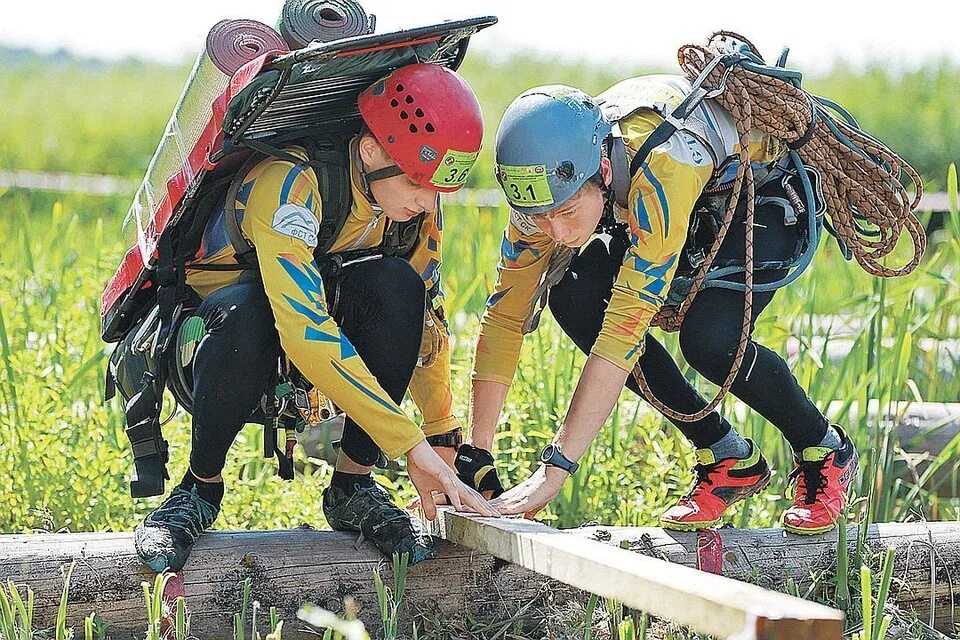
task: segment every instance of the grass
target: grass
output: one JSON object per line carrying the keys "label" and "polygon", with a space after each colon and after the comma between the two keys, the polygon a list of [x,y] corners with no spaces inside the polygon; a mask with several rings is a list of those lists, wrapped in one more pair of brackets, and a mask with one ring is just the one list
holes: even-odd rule
{"label": "grass", "polygon": [[[109,64],[60,56],[54,58],[15,53],[0,47],[0,95],[4,95],[4,118],[0,120],[0,168],[115,174],[139,181],[163,131],[193,60],[170,66],[133,61]],[[898,150],[939,190],[949,164],[957,161],[956,150],[960,145],[960,116],[956,112],[953,96],[960,95],[960,64],[946,59],[906,72],[877,64],[858,71],[840,65],[826,74],[805,78],[805,86],[846,106],[869,131]],[[490,167],[495,131],[507,104],[525,89],[547,83],[566,83],[596,94],[624,78],[649,72],[679,73],[676,67],[657,69],[607,63],[601,67],[583,63],[561,63],[530,53],[490,60],[471,54],[460,70],[480,96],[485,122],[485,144],[479,163]],[[496,187],[492,172],[472,172],[467,186]]]}

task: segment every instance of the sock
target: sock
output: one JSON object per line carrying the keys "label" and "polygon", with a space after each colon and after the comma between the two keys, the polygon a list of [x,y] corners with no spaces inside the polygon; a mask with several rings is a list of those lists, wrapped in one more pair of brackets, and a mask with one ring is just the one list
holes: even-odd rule
{"label": "sock", "polygon": [[199,497],[212,504],[219,507],[222,501],[224,495],[225,487],[223,481],[214,483],[201,481],[188,469],[180,483],[180,487],[186,490],[196,487]]}
{"label": "sock", "polygon": [[352,491],[356,485],[363,487],[368,487],[374,485],[374,480],[372,474],[354,474],[334,470],[330,486],[334,486],[345,491]]}
{"label": "sock", "polygon": [[828,448],[832,450],[839,450],[842,446],[841,437],[833,425],[828,426],[825,434],[817,446]]}
{"label": "sock", "polygon": [[709,447],[717,461],[729,458],[736,458],[740,459],[747,458],[751,452],[751,446],[744,438],[733,429],[730,429],[719,441]]}

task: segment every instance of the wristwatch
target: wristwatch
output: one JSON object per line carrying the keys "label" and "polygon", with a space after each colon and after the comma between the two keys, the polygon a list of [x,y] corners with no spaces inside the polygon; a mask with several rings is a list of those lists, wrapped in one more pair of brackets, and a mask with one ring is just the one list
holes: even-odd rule
{"label": "wristwatch", "polygon": [[563,454],[560,446],[554,443],[550,443],[541,451],[540,460],[543,464],[560,468],[571,475],[575,474],[579,467],[579,464],[568,459]]}

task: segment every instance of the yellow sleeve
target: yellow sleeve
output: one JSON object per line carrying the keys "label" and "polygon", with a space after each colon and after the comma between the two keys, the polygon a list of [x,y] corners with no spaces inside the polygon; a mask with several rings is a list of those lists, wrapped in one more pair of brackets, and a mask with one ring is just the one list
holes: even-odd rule
{"label": "yellow sleeve", "polygon": [[476,350],[473,378],[510,385],[515,374],[522,343],[522,326],[533,308],[535,292],[545,274],[551,254],[556,244],[549,236],[539,231],[529,218],[513,211],[501,244],[501,257],[497,270],[498,276],[494,291],[488,300],[481,324]]}
{"label": "yellow sleeve", "polygon": [[423,415],[422,430],[426,436],[442,434],[462,426],[459,420],[453,413],[453,397],[451,385],[451,360],[449,342],[445,335],[436,362],[430,367],[416,367],[408,389],[411,396]]}
{"label": "yellow sleeve", "polygon": [[[712,172],[708,154],[691,139],[681,133],[653,151],[632,180],[628,199],[630,206],[627,216],[631,243],[615,282],[600,334],[591,352],[625,370],[631,370],[642,352],[646,332],[653,317],[665,302],[687,235],[691,212]],[[659,121],[653,114],[633,117],[620,125],[631,146],[640,146]]]}
{"label": "yellow sleeve", "polygon": [[398,457],[424,439],[423,433],[381,387],[327,311],[322,281],[312,253],[317,241],[321,206],[315,174],[305,166],[270,159],[258,175],[247,198],[242,227],[255,247],[265,290],[271,305],[283,350],[308,380],[351,416],[370,436],[389,458]]}
{"label": "yellow sleeve", "polygon": [[[430,367],[416,367],[408,389],[411,396],[420,410],[424,420],[422,428],[425,435],[430,436],[448,432],[461,426],[459,420],[453,415],[449,340],[444,330],[444,340],[436,362]],[[439,207],[434,213],[427,214],[421,227],[419,243],[409,259],[410,263],[423,279],[427,292],[429,303],[435,308],[442,304],[443,294],[441,283],[442,240],[443,220]]]}

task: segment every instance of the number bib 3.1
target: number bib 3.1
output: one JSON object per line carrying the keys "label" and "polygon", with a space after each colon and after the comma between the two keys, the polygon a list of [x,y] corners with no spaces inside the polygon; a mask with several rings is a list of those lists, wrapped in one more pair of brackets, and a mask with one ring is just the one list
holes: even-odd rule
{"label": "number bib 3.1", "polygon": [[498,177],[503,185],[506,196],[510,203],[522,207],[553,205],[554,199],[547,178],[547,173],[545,165],[520,166],[498,165]]}

